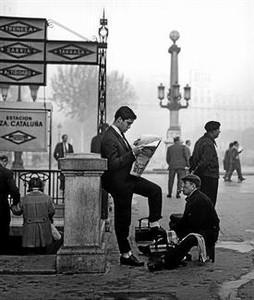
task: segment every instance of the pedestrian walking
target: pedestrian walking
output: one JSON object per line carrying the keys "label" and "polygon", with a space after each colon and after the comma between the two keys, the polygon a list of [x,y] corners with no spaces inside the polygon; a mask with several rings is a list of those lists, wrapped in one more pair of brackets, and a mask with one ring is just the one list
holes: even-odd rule
{"label": "pedestrian walking", "polygon": [[198,140],[195,144],[192,155],[190,159],[190,172],[195,174],[199,176],[201,180],[201,186],[200,190],[207,195],[215,206],[217,198],[219,178],[219,164],[218,157],[216,149],[217,146],[215,140],[219,136],[220,132],[220,123],[216,121],[210,121],[205,124],[206,133],[201,137]]}
{"label": "pedestrian walking", "polygon": [[124,134],[131,126],[137,117],[133,111],[127,106],[122,106],[116,111],[113,124],[107,129],[102,139],[101,150],[102,157],[108,159],[108,170],[102,175],[102,182],[103,188],[112,195],[114,203],[114,219],[115,231],[120,253],[120,264],[132,266],[143,266],[144,262],[139,261],[133,254],[131,248],[128,238],[129,236],[129,230],[131,223],[132,198],[134,193],[148,198],[149,214],[149,219],[151,231],[151,237],[156,238],[165,232],[159,225],[159,219],[161,219],[162,201],[162,192],[160,186],[141,177],[130,175],[130,171],[136,155],[142,152],[142,146],[135,146],[132,148],[129,144]]}
{"label": "pedestrian walking", "polygon": [[174,144],[172,145],[167,148],[166,159],[168,166],[169,173],[168,180],[168,192],[167,197],[171,198],[175,175],[177,175],[177,185],[176,198],[180,198],[181,188],[182,185],[181,178],[186,175],[186,171],[188,170],[189,166],[189,157],[188,150],[186,146],[182,144],[179,136],[175,137],[174,138]]}
{"label": "pedestrian walking", "polygon": [[230,153],[229,158],[229,168],[227,181],[231,182],[232,181],[231,178],[234,171],[236,170],[238,178],[238,182],[240,183],[246,179],[242,176],[241,165],[239,154],[242,153],[243,149],[240,150],[238,141],[234,141],[233,144],[233,145],[229,153]]}
{"label": "pedestrian walking", "polygon": [[190,158],[191,154],[191,147],[190,149],[191,145],[191,142],[188,138],[185,142],[185,145],[187,149],[188,155],[188,160]]}
{"label": "pedestrian walking", "polygon": [[230,158],[231,150],[233,146],[233,142],[232,141],[229,145],[228,149],[225,152],[223,160],[223,166],[225,173],[223,177],[224,179],[224,181],[228,181],[228,176],[230,164]]}
{"label": "pedestrian walking", "polygon": [[20,193],[18,188],[15,183],[12,171],[7,168],[6,167],[8,163],[8,157],[5,155],[1,155],[0,158],[0,237],[1,241],[0,246],[0,254],[4,254],[8,251],[9,241],[9,234],[11,217],[10,216],[10,205],[8,199],[9,194],[12,199],[12,204],[17,205],[20,201]]}

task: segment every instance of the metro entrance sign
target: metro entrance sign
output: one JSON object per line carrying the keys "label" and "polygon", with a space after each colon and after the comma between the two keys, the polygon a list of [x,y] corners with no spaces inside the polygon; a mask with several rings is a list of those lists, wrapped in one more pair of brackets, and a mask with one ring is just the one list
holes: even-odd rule
{"label": "metro entrance sign", "polygon": [[39,85],[46,85],[46,62],[45,47],[47,36],[47,19],[31,18],[0,17],[0,75],[0,83],[4,84],[19,85],[28,85],[32,84]]}
{"label": "metro entrance sign", "polygon": [[47,26],[47,21],[46,19],[34,18],[25,18],[5,17],[0,17],[0,25],[1,39],[16,39],[14,38],[21,40],[29,38],[29,39],[34,40],[46,40],[47,36],[47,30],[46,32]]}
{"label": "metro entrance sign", "polygon": [[72,41],[53,41],[47,40],[47,19],[27,18],[0,17],[0,83],[4,84],[19,85],[46,85],[46,64],[81,64],[98,65],[99,42]]}
{"label": "metro entrance sign", "polygon": [[[106,60],[108,31],[107,24],[107,20],[105,17],[105,11],[103,11],[103,16],[100,20],[99,35],[99,40],[94,42],[88,41],[53,41],[47,40],[47,30],[48,24],[47,19],[41,18],[29,18],[0,16],[0,86],[2,83],[2,90],[10,85],[28,85],[35,86],[46,85],[46,64],[71,64],[94,65],[98,65],[99,69],[98,84],[98,105],[97,128],[99,134],[102,129],[102,124],[106,122]],[[4,100],[5,101],[7,96],[5,96]]]}

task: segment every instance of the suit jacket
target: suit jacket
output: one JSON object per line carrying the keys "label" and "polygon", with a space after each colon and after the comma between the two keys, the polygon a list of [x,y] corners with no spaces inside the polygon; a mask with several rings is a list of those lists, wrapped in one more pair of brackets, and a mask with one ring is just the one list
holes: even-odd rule
{"label": "suit jacket", "polygon": [[122,137],[116,132],[114,128],[110,126],[103,136],[101,147],[101,153],[102,157],[108,159],[108,170],[103,174],[102,178],[102,182],[103,186],[108,192],[113,193],[124,195],[132,190],[134,185],[135,180],[135,176],[130,175],[130,171],[133,163],[135,161],[135,157],[132,152],[131,147],[127,146]]}
{"label": "suit jacket", "polygon": [[219,227],[219,219],[215,209],[210,200],[206,195],[199,190],[195,190],[190,196],[186,198],[186,203],[184,212],[183,216],[180,220],[176,225],[174,229],[181,239],[189,233],[197,233],[202,234],[206,242],[215,243],[218,237]]}
{"label": "suit jacket", "polygon": [[[61,143],[57,143],[57,144],[54,151],[53,155],[56,160],[58,160],[60,158],[64,157],[64,147],[63,142],[59,142]],[[73,147],[69,142],[68,145],[68,149],[67,153],[72,153],[74,152]]]}
{"label": "suit jacket", "polygon": [[12,171],[0,165],[0,223],[10,222],[10,211],[9,206],[8,195],[10,195],[13,200],[13,204],[17,204],[20,200],[20,194],[14,180]]}
{"label": "suit jacket", "polygon": [[189,167],[189,159],[188,150],[186,146],[185,145],[177,144],[175,143],[167,148],[166,160],[168,165],[170,169],[184,169],[185,167]]}

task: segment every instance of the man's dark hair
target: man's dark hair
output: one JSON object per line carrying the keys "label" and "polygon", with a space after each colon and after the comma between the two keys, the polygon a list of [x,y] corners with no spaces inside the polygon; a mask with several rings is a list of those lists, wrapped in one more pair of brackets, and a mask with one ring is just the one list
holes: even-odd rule
{"label": "man's dark hair", "polygon": [[177,136],[173,138],[173,141],[176,142],[180,141],[180,138],[181,137]]}
{"label": "man's dark hair", "polygon": [[235,146],[239,144],[238,141],[234,141],[233,144]]}
{"label": "man's dark hair", "polygon": [[115,121],[120,117],[121,117],[123,121],[127,119],[135,120],[137,117],[133,111],[127,106],[123,106],[121,107],[116,111],[115,116]]}
{"label": "man's dark hair", "polygon": [[62,140],[65,138],[63,137],[68,137],[68,135],[67,134],[63,134],[62,136]]}
{"label": "man's dark hair", "polygon": [[221,124],[219,122],[215,121],[210,121],[206,123],[204,128],[205,128],[206,131],[209,132],[219,129]]}

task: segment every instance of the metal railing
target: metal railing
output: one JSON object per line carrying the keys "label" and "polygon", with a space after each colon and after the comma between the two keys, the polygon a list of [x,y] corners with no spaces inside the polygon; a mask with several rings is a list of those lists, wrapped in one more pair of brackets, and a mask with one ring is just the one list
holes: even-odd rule
{"label": "metal railing", "polygon": [[44,193],[48,194],[52,199],[55,205],[56,204],[64,204],[64,191],[60,190],[60,174],[61,174],[60,170],[39,170],[29,169],[25,170],[17,169],[12,169],[17,187],[18,187],[21,195],[22,196],[26,195],[29,181],[32,177],[39,177],[44,183]]}

